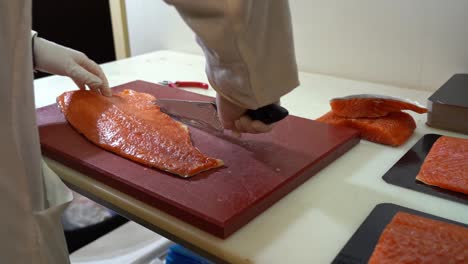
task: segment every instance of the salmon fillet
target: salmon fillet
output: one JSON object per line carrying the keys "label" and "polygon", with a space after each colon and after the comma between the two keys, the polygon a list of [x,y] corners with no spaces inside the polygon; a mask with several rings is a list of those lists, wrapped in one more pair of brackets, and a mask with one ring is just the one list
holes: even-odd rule
{"label": "salmon fillet", "polygon": [[89,140],[102,148],[139,163],[185,177],[192,176],[203,171],[222,166],[223,162],[218,159],[207,157],[192,145],[188,128],[160,111],[159,107],[151,103],[156,99],[152,95],[136,92],[132,90],[125,90],[110,97],[106,97],[90,91],[79,90],[62,93],[57,99],[58,105],[68,121],[77,131],[81,133]]}
{"label": "salmon fillet", "polygon": [[468,195],[468,139],[456,138],[455,137],[441,136],[432,146],[416,178],[418,180],[426,184],[431,185],[450,190],[463,193]]}
{"label": "salmon fillet", "polygon": [[335,98],[330,101],[330,104],[333,112],[338,116],[352,118],[373,118],[385,116],[392,112],[399,112],[403,110],[410,110],[419,113],[426,113],[427,109],[421,106],[416,102],[411,101],[394,97],[378,95],[360,94],[358,95],[353,95],[339,98]]}
{"label": "salmon fillet", "polygon": [[454,224],[434,220],[402,212],[398,212],[384,230],[380,237],[378,242],[368,263],[371,264],[387,264],[409,263],[413,264],[424,263],[450,263],[457,264],[468,263],[468,229]]}
{"label": "salmon fillet", "polygon": [[359,131],[361,138],[369,141],[392,146],[399,146],[405,143],[412,135],[416,126],[414,119],[407,113],[401,112],[394,112],[390,113],[386,116],[379,118],[350,118],[340,117],[331,111],[316,120],[318,121],[334,125],[347,127],[355,129]]}

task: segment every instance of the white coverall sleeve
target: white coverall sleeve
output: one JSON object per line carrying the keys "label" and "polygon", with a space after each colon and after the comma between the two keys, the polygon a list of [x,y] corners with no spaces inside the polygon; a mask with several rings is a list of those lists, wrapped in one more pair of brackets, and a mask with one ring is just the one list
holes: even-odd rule
{"label": "white coverall sleeve", "polygon": [[41,161],[40,143],[37,126],[32,73],[31,16],[32,5],[31,0],[0,0],[0,67],[0,119],[2,123],[0,127],[0,207],[2,214],[0,218],[0,263],[70,263],[65,239],[61,223],[61,214],[71,197],[68,190],[56,175],[49,171]]}
{"label": "white coverall sleeve", "polygon": [[279,101],[280,97],[289,92],[299,85],[296,61],[294,51],[293,37],[288,0],[165,0],[165,2],[174,6],[185,21],[196,34],[198,42],[204,51],[206,59],[206,72],[211,85],[219,93],[232,102],[245,108],[254,109]]}

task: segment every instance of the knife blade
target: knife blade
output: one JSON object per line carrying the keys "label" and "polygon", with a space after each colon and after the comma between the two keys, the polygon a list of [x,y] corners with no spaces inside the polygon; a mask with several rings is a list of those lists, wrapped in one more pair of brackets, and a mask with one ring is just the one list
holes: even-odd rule
{"label": "knife blade", "polygon": [[171,99],[157,99],[154,103],[160,107],[161,111],[182,122],[188,125],[196,127],[205,130],[207,129],[216,131],[217,132],[222,132],[224,129],[221,123],[218,118],[217,109],[215,102],[203,101],[191,101]]}
{"label": "knife blade", "polygon": [[[207,129],[221,132],[225,130],[218,118],[217,107],[214,102],[206,101],[192,101],[172,99],[157,99],[154,103],[160,107],[161,111],[186,124],[202,129]],[[285,118],[289,114],[286,109],[277,104],[271,104],[255,110],[250,109],[246,111],[246,115],[250,117],[253,120],[258,120],[266,124],[271,124],[279,121]]]}

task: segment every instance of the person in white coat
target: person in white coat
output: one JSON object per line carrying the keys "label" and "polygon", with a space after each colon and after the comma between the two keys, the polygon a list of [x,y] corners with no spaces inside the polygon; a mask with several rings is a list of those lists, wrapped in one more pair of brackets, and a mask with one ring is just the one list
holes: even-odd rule
{"label": "person in white coat", "polygon": [[217,94],[216,98],[220,120],[225,128],[244,133],[263,133],[269,131],[273,128],[259,121],[253,121],[245,115],[246,109],[256,109],[279,101],[281,97],[288,93],[299,85],[298,73],[294,49],[292,26],[289,4],[289,0],[163,0],[168,4],[174,6],[187,25],[192,29],[205,55],[206,63],[206,73],[212,88],[216,90]]}
{"label": "person in white coat", "polygon": [[[33,70],[39,70],[72,78],[80,89],[88,88],[107,96],[112,94],[101,68],[81,53],[47,41],[31,33],[31,0],[0,0],[0,195],[0,263],[70,263],[60,219],[63,211],[72,198],[71,193],[55,174],[46,166],[41,157],[36,121],[33,84]],[[164,0],[174,6],[187,24],[196,34],[199,43],[203,49],[207,63],[206,71],[211,85],[217,92],[217,102],[221,120],[225,128],[250,133],[268,132],[272,127],[244,117],[246,109],[254,109],[279,101],[280,97],[291,91],[299,84],[293,44],[288,0]]]}
{"label": "person in white coat", "polygon": [[71,193],[61,181],[45,164],[41,159],[35,111],[33,80],[33,69],[71,77],[82,90],[88,87],[105,95],[111,95],[105,76],[99,66],[81,53],[53,43],[36,36],[31,30],[31,0],[0,0],[0,171],[0,263],[32,263],[36,264],[69,263],[69,258],[61,222],[61,214],[72,197]]}

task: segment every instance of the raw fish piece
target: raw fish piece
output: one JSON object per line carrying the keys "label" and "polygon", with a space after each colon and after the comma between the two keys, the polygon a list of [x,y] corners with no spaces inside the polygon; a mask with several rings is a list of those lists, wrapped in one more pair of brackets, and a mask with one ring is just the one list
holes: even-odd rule
{"label": "raw fish piece", "polygon": [[463,264],[468,263],[468,228],[449,223],[439,221],[426,218],[403,212],[398,212],[386,227],[382,233],[370,259],[368,264],[388,264],[409,263],[413,264],[432,263],[444,263]]}
{"label": "raw fish piece", "polygon": [[468,195],[468,139],[456,138],[455,137],[441,136],[432,146],[416,178],[418,180],[426,184],[431,185],[450,190],[463,193]]}
{"label": "raw fish piece", "polygon": [[394,112],[399,112],[402,110],[410,110],[419,113],[426,113],[427,109],[415,102],[408,100],[395,97],[366,94],[361,94],[357,95],[353,95],[330,100],[330,104],[333,112],[338,116],[352,118],[371,118],[382,117]]}
{"label": "raw fish piece", "polygon": [[184,177],[188,177],[207,170],[222,166],[223,162],[218,159],[207,157],[192,145],[188,128],[184,125],[174,120],[167,115],[161,112],[159,107],[153,104],[155,97],[145,93],[139,93],[132,90],[125,90],[110,97],[106,97],[91,91],[78,90],[64,93],[57,98],[58,104],[69,123],[89,140],[100,147],[124,157],[145,165],[173,173]]}
{"label": "raw fish piece", "polygon": [[347,118],[338,116],[331,111],[316,120],[322,122],[334,125],[347,127],[355,129],[360,132],[361,138],[369,141],[392,146],[399,146],[405,143],[412,135],[416,126],[414,119],[409,114],[402,112],[393,112],[384,117],[378,118]]}

